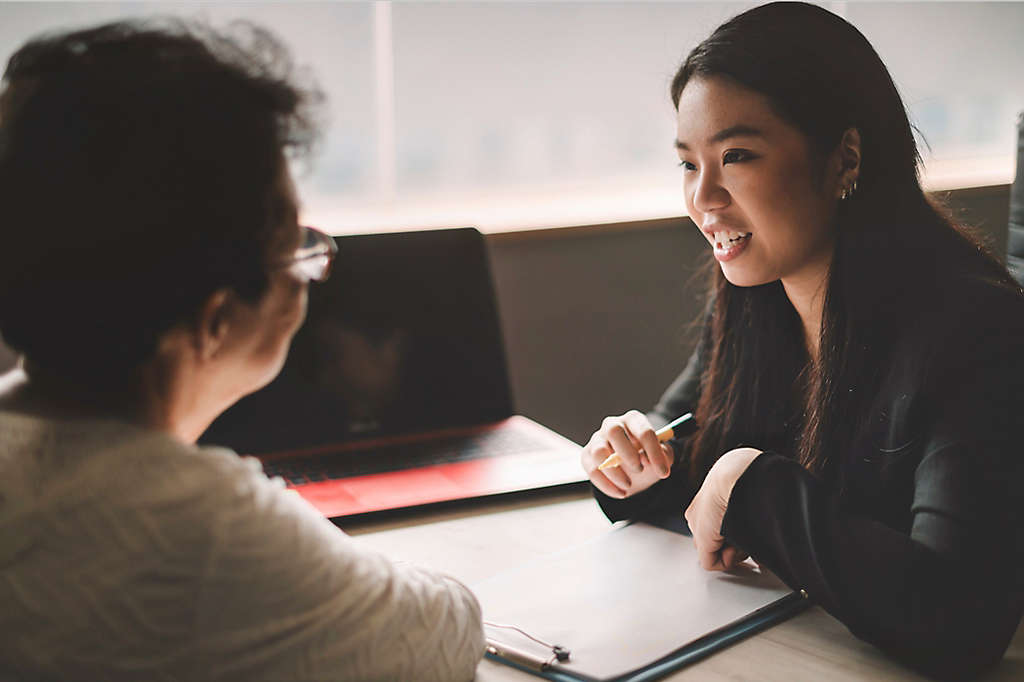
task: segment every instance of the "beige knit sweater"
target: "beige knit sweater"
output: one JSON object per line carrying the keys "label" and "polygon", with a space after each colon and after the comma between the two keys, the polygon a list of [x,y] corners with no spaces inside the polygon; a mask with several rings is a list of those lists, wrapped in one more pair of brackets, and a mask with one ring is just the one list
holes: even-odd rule
{"label": "beige knit sweater", "polygon": [[480,609],[473,595],[456,580],[410,566],[398,566],[364,549],[275,480],[267,480],[258,462],[227,450],[186,446],[163,434],[112,421],[56,421],[0,411],[0,678],[99,680],[470,680],[484,651]]}

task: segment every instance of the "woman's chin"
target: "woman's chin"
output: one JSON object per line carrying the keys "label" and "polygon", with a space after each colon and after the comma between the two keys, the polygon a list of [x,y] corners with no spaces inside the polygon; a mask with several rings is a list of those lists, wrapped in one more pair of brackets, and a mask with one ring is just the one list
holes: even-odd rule
{"label": "woman's chin", "polygon": [[759,273],[751,272],[747,269],[740,267],[732,266],[726,263],[722,263],[721,267],[723,274],[728,282],[733,285],[739,287],[751,287],[760,286],[777,280],[777,277],[759,276]]}

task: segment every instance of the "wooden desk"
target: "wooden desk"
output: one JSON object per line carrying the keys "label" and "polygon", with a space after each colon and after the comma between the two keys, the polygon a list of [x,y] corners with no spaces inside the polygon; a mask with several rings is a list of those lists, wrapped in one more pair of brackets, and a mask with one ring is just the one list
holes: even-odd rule
{"label": "wooden desk", "polygon": [[[470,585],[500,572],[534,554],[543,553],[605,533],[610,525],[586,490],[575,490],[521,498],[507,498],[466,508],[426,512],[382,521],[366,521],[340,525],[360,542],[399,561],[408,561],[443,571]],[[817,606],[670,676],[669,680],[758,680],[788,682],[803,680],[926,680],[850,634],[845,627]],[[1019,629],[1002,663],[983,680],[1024,680],[1024,627]],[[477,680],[484,682],[525,682],[537,678],[485,659],[478,669]]]}

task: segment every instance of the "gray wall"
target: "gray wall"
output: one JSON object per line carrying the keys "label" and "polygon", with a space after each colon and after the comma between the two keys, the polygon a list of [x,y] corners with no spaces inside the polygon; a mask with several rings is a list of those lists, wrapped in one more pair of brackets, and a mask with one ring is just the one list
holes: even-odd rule
{"label": "gray wall", "polygon": [[[606,415],[649,408],[684,364],[695,339],[690,324],[700,312],[704,278],[698,272],[708,256],[704,240],[688,218],[500,234],[488,236],[512,383],[518,411],[583,443]],[[995,253],[1005,254],[1009,193],[1006,185],[957,191],[943,195],[959,219],[982,227]],[[13,362],[0,346],[0,368]]]}
{"label": "gray wall", "polygon": [[514,395],[518,410],[577,441],[585,441],[603,416],[633,408],[646,409],[683,366],[694,341],[690,324],[701,308],[706,277],[700,273],[708,255],[704,239],[690,220],[681,218],[622,225],[491,235],[489,239]]}

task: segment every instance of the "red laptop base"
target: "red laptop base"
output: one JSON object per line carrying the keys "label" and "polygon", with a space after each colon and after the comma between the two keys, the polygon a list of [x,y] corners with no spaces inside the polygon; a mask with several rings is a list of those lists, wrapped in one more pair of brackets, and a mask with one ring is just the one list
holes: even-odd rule
{"label": "red laptop base", "polygon": [[[580,462],[580,446],[525,417],[513,416],[496,424],[468,429],[447,431],[446,435],[471,434],[500,429],[515,429],[545,448],[537,451],[428,466],[391,472],[287,486],[309,502],[328,518],[334,518],[549,487],[586,481]],[[382,444],[416,440],[415,436],[377,441]],[[280,455],[263,459],[279,461]],[[308,452],[285,455],[310,454]]]}

